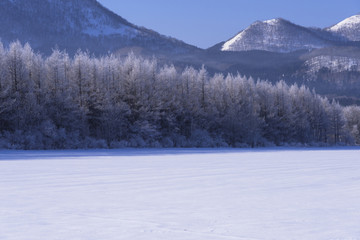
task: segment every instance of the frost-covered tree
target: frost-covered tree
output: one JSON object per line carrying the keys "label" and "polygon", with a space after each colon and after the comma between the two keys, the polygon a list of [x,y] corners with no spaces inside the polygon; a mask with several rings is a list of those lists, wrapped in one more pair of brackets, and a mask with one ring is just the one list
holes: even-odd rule
{"label": "frost-covered tree", "polygon": [[345,117],[343,113],[343,108],[334,99],[330,105],[329,104],[327,109],[329,117],[329,139],[332,143],[337,144],[344,141],[345,139],[344,140],[345,133],[344,135],[345,127]]}
{"label": "frost-covered tree", "polygon": [[353,137],[354,142],[358,145],[360,144],[360,107],[358,106],[349,106],[344,109],[344,114],[346,121],[346,125],[347,131],[349,131],[350,132],[352,137]]}

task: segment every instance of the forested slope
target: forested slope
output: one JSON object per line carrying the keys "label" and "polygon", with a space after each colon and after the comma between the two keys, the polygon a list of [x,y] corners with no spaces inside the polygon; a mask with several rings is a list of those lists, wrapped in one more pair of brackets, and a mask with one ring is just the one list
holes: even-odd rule
{"label": "forested slope", "polygon": [[314,144],[318,145],[339,144],[353,144],[359,141],[360,107],[341,107],[337,102],[326,99],[303,86],[294,85],[290,86],[281,81],[275,84],[264,81],[258,81],[237,75],[208,74],[205,68],[197,69],[189,67],[181,72],[171,65],[160,66],[155,59],[144,59],[131,54],[125,58],[109,55],[101,58],[91,57],[88,53],[79,51],[72,59],[66,53],[56,50],[47,59],[35,53],[28,44],[22,46],[18,41],[5,48],[0,44],[0,148],[49,149],[78,148],[139,147],[187,147],[260,146],[294,144]]}

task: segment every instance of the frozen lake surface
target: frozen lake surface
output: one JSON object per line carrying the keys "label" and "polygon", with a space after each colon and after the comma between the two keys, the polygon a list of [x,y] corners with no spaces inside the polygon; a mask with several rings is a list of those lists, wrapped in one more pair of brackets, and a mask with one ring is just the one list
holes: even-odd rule
{"label": "frozen lake surface", "polygon": [[360,151],[358,147],[348,149],[309,149],[297,150],[293,149],[231,150],[159,150],[75,151],[0,151],[0,240],[194,240],[251,240],[262,239],[287,240],[291,239],[312,240],[360,240]]}

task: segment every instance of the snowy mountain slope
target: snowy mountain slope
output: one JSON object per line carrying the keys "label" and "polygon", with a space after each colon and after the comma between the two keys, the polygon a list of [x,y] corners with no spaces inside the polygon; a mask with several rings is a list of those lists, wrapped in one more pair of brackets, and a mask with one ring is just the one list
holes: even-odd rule
{"label": "snowy mountain slope", "polygon": [[306,49],[323,48],[332,45],[331,41],[333,41],[336,37],[319,29],[306,28],[292,23],[283,19],[279,18],[261,22],[257,21],[231,39],[225,42],[221,47],[221,51],[237,51],[260,50],[279,52],[289,52]]}
{"label": "snowy mountain slope", "polygon": [[308,72],[313,73],[315,73],[325,68],[332,72],[356,71],[360,72],[360,58],[353,58],[337,56],[320,55],[320,56],[315,57],[310,59],[305,62],[305,65],[309,68]]}
{"label": "snowy mountain slope", "polygon": [[331,27],[326,30],[340,35],[346,38],[351,41],[360,41],[360,14],[358,14],[350,17]]}
{"label": "snowy mountain slope", "polygon": [[360,24],[360,14],[356,14],[358,15],[354,15],[340,22],[329,28],[329,30],[334,31],[338,31],[342,29],[343,28],[350,28],[355,27]]}
{"label": "snowy mountain slope", "polygon": [[112,51],[125,47],[140,47],[149,51],[180,52],[192,51],[196,48],[175,39],[163,36],[153,31],[133,25],[124,19],[105,8],[95,0],[30,0],[2,0],[0,3],[0,19],[2,27],[0,29],[0,38],[6,44],[17,39],[23,42],[28,42],[37,50],[47,53],[57,45],[60,49],[67,49],[71,54],[80,48],[84,50],[87,49],[91,52],[103,54]]}

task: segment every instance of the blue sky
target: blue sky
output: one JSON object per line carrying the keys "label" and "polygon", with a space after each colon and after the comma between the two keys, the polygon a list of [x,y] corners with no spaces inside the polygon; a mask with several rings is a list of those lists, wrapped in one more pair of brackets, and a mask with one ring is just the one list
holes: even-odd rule
{"label": "blue sky", "polygon": [[355,14],[360,13],[360,0],[97,0],[111,10],[134,24],[154,30],[164,35],[171,36],[202,48],[206,48],[230,38],[256,20],[264,20],[281,17],[303,26],[327,27]]}

